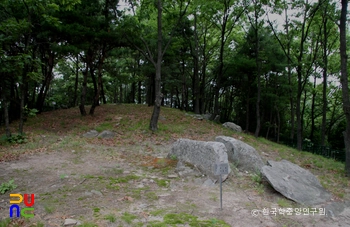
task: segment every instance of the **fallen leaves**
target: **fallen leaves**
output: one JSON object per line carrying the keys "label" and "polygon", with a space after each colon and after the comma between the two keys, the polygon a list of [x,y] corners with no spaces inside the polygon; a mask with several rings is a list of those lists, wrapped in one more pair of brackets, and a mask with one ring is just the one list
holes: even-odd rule
{"label": "fallen leaves", "polygon": [[116,200],[120,201],[128,201],[132,202],[134,199],[132,197],[128,196],[125,196],[119,199]]}

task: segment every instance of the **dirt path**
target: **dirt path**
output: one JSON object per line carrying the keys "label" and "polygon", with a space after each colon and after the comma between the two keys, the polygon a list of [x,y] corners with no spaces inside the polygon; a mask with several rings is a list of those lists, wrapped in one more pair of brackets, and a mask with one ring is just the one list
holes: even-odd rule
{"label": "dirt path", "polygon": [[[175,167],[167,162],[156,157],[165,157],[170,148],[170,143],[166,145],[154,145],[146,144],[115,147],[82,143],[77,150],[58,148],[53,151],[32,155],[21,156],[20,160],[0,163],[0,182],[6,182],[11,179],[19,186],[11,193],[35,193],[35,216],[28,223],[40,223],[44,226],[62,226],[65,219],[69,218],[80,221],[85,226],[124,226],[167,226],[171,214],[183,220],[189,218],[198,217],[198,222],[206,223],[198,226],[220,226],[220,219],[230,226],[270,226],[350,226],[350,213],[348,209],[333,219],[320,214],[308,215],[286,215],[278,214],[274,215],[270,212],[265,215],[261,212],[252,214],[253,210],[281,208],[281,201],[285,201],[285,209],[289,206],[298,207],[285,199],[265,185],[261,194],[249,174],[235,171],[223,185],[223,210],[220,210],[219,185],[211,186],[202,186],[206,178],[202,176],[190,176],[182,178],[168,178],[174,173]],[[0,196],[0,217],[4,218],[9,216],[9,193]],[[177,226],[192,226],[194,222],[189,221]]]}

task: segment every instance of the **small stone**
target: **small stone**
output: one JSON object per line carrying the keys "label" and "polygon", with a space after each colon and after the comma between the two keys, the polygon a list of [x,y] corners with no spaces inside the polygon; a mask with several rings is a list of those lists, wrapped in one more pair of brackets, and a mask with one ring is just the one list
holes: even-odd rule
{"label": "small stone", "polygon": [[75,150],[72,150],[72,153],[75,153]]}
{"label": "small stone", "polygon": [[159,197],[164,197],[171,196],[171,194],[167,193],[165,194],[161,194],[157,196]]}
{"label": "small stone", "polygon": [[210,179],[208,179],[201,185],[204,186],[210,187],[215,186],[215,182]]}
{"label": "small stone", "polygon": [[223,126],[232,130],[236,132],[242,133],[240,132],[242,132],[242,128],[238,125],[237,125],[232,122],[225,122],[223,125]]}
{"label": "small stone", "polygon": [[83,133],[83,137],[88,138],[93,138],[97,136],[98,134],[99,133],[95,130],[92,130],[88,132],[84,134]]}
{"label": "small stone", "polygon": [[140,204],[139,207],[140,209],[144,209],[148,207],[150,205],[144,204]]}
{"label": "small stone", "polygon": [[74,226],[78,224],[78,221],[73,219],[65,219],[64,224],[64,226]]}
{"label": "small stone", "polygon": [[265,153],[266,152],[262,152],[261,151],[262,155],[269,157],[269,154]]}
{"label": "small stone", "polygon": [[144,185],[142,184],[140,184],[135,187],[137,188],[144,188]]}
{"label": "small stone", "polygon": [[92,193],[99,196],[103,196],[103,194],[99,191],[95,190],[91,190],[91,194]]}
{"label": "small stone", "polygon": [[123,174],[130,174],[130,171],[124,171]]}
{"label": "small stone", "polygon": [[173,179],[179,177],[177,175],[173,174],[169,175],[168,174],[168,178]]}
{"label": "small stone", "polygon": [[100,138],[105,138],[103,139],[111,138],[115,137],[115,133],[111,131],[107,130],[106,130],[102,132],[97,136]]}
{"label": "small stone", "polygon": [[92,196],[94,194],[90,192],[85,192],[84,195],[87,196]]}
{"label": "small stone", "polygon": [[202,184],[202,180],[199,178],[194,178],[193,181],[196,185],[201,185]]}

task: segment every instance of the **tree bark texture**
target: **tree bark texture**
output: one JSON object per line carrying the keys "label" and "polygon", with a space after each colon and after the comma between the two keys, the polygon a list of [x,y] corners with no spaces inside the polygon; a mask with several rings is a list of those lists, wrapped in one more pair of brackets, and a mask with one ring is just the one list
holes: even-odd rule
{"label": "tree bark texture", "polygon": [[346,30],[347,14],[348,0],[341,0],[342,9],[341,7],[340,26],[340,46],[341,68],[341,78],[342,92],[343,110],[346,117],[346,129],[343,133],[344,137],[345,149],[346,158],[345,165],[345,172],[346,176],[350,177],[350,108],[349,89],[348,84],[347,63],[346,40]]}
{"label": "tree bark texture", "polygon": [[160,109],[163,96],[161,92],[161,72],[162,52],[162,1],[158,0],[158,4],[157,8],[158,8],[157,29],[158,33],[157,48],[157,59],[156,66],[155,87],[155,95],[156,95],[155,99],[155,103],[150,123],[150,129],[155,132],[158,128],[158,121],[160,113]]}

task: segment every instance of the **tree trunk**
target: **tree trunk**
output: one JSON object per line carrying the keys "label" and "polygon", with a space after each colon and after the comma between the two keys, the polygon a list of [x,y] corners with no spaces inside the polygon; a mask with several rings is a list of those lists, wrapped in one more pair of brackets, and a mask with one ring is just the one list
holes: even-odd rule
{"label": "tree trunk", "polygon": [[291,122],[290,139],[292,143],[294,139],[295,129],[295,121],[294,96],[292,86],[293,88],[292,81],[292,73],[291,58],[290,60],[291,54],[291,39],[289,36],[289,26],[288,11],[286,7],[285,9],[285,18],[286,24],[285,26],[286,30],[286,34],[288,38],[287,48],[287,52],[288,66],[287,65],[288,71],[288,77],[289,91],[290,99],[289,97],[290,103],[290,110],[291,114],[290,118]]}
{"label": "tree trunk", "polygon": [[310,140],[313,141],[314,141],[314,137],[315,123],[315,105],[316,93],[315,88],[316,90],[316,74],[314,77],[314,82],[313,87],[314,89],[312,95],[311,113],[311,125]]}
{"label": "tree trunk", "polygon": [[73,107],[77,105],[77,96],[78,84],[79,80],[78,82],[79,76],[79,63],[78,54],[76,57],[75,73],[75,77],[74,92],[73,97],[72,104],[71,104]]}
{"label": "tree trunk", "polygon": [[[8,103],[7,98],[5,92],[3,92],[3,96],[4,110],[4,117],[5,125],[6,137],[9,138],[11,137],[11,132],[9,126],[9,116],[8,111],[9,101]],[[5,85],[3,90],[7,89]]]}
{"label": "tree trunk", "polygon": [[25,118],[25,112],[24,114],[25,108],[25,101],[27,93],[28,86],[27,77],[27,67],[26,65],[22,75],[22,82],[20,88],[21,86],[21,92],[20,109],[20,116],[19,129],[18,133],[21,134],[23,133],[23,129]]}
{"label": "tree trunk", "polygon": [[94,111],[97,105],[98,107],[99,105],[100,95],[102,87],[102,68],[105,58],[105,53],[104,46],[102,47],[102,51],[98,64],[98,68],[97,89],[95,93],[95,94],[89,114],[92,115],[94,115]]}
{"label": "tree trunk", "polygon": [[136,91],[136,82],[133,82],[131,85],[131,90],[130,94],[129,103],[135,103]]}
{"label": "tree trunk", "polygon": [[279,109],[278,111],[277,104],[275,107],[277,115],[277,129],[276,142],[279,143],[280,137],[280,129],[281,125],[280,116]]}
{"label": "tree trunk", "polygon": [[142,83],[140,80],[138,83],[138,104],[142,104]]}
{"label": "tree trunk", "polygon": [[202,72],[200,86],[200,108],[201,114],[205,114],[206,99],[205,97],[206,93],[205,92],[206,76],[206,65],[205,60],[204,60],[202,68]]}
{"label": "tree trunk", "polygon": [[225,15],[227,10],[228,9],[225,9],[223,22],[222,24],[221,31],[221,35],[220,39],[221,39],[220,43],[219,62],[219,68],[218,73],[216,79],[216,83],[214,89],[214,108],[212,116],[211,114],[210,120],[214,120],[216,116],[220,114],[219,111],[219,100],[221,85],[221,81],[223,72],[224,62],[223,60],[225,43],[225,38],[227,19],[227,15]]}
{"label": "tree trunk", "polygon": [[[41,88],[39,92],[36,104],[36,107],[39,112],[42,112],[45,99],[50,86],[51,82],[53,78],[52,71],[53,73],[53,69],[55,62],[54,63],[55,56],[54,52],[50,51],[48,53],[48,57],[47,62],[43,67],[44,80]],[[45,51],[43,54],[45,55]],[[44,60],[46,60],[44,56]]]}
{"label": "tree trunk", "polygon": [[342,92],[343,110],[346,117],[346,130],[347,131],[343,132],[344,138],[346,157],[345,166],[345,172],[346,176],[350,177],[350,105],[348,81],[347,67],[347,63],[346,40],[346,30],[347,14],[348,0],[341,0],[341,4],[342,6],[341,10],[340,23],[340,46],[341,68],[341,78]]}
{"label": "tree trunk", "polygon": [[302,64],[304,48],[305,34],[306,14],[307,13],[305,10],[304,16],[304,20],[302,24],[301,33],[301,38],[299,46],[299,54],[297,58],[298,62],[297,69],[297,90],[296,107],[297,127],[297,148],[298,150],[302,150],[302,129],[301,108],[301,98],[303,90],[303,82],[302,78],[303,70],[303,62]]}
{"label": "tree trunk", "polygon": [[123,84],[120,84],[119,87],[119,103],[123,103]]}
{"label": "tree trunk", "polygon": [[199,105],[200,98],[199,83],[200,85],[199,78],[199,59],[198,55],[199,55],[198,45],[197,26],[197,16],[195,12],[194,17],[194,30],[195,44],[193,56],[194,65],[193,86],[193,98],[194,112],[197,114],[201,113],[200,112],[200,103]]}
{"label": "tree trunk", "polygon": [[94,115],[94,111],[97,105],[98,106],[99,106],[99,102],[101,89],[102,83],[102,72],[99,71],[97,81],[98,79],[97,84],[97,90],[94,97],[89,113],[90,115]]}
{"label": "tree trunk", "polygon": [[327,21],[328,21],[327,14],[327,5],[324,9],[323,22],[323,98],[322,117],[321,138],[321,146],[325,146],[326,140],[326,130],[327,110],[328,105],[327,94],[327,82],[328,62],[328,57],[327,50],[328,42]]}
{"label": "tree trunk", "polygon": [[87,63],[86,69],[83,73],[83,81],[81,95],[80,100],[81,98],[80,103],[79,107],[80,111],[80,112],[82,116],[86,116],[85,103],[86,99],[87,85],[88,68],[88,64]]}
{"label": "tree trunk", "polygon": [[107,102],[104,90],[103,81],[102,79],[101,82],[101,95],[103,103],[103,104],[107,104]]}
{"label": "tree trunk", "polygon": [[150,129],[155,132],[158,128],[158,121],[160,113],[160,109],[163,96],[161,92],[161,73],[162,53],[162,1],[158,0],[158,4],[157,8],[158,8],[157,29],[158,34],[157,47],[157,59],[156,66],[155,87],[155,95],[156,95],[155,99],[155,103],[150,123]]}
{"label": "tree trunk", "polygon": [[249,132],[249,123],[250,107],[250,99],[249,92],[250,94],[250,89],[248,89],[248,91],[246,101],[246,121],[245,132]]}
{"label": "tree trunk", "polygon": [[255,27],[254,25],[256,43],[255,50],[256,63],[257,71],[257,92],[256,111],[256,123],[257,123],[256,127],[255,134],[254,134],[256,138],[260,135],[259,134],[261,126],[260,108],[261,94],[261,87],[260,68],[259,49],[259,41],[258,20],[258,16],[256,8],[255,9]]}

